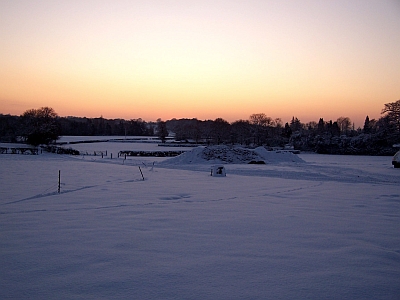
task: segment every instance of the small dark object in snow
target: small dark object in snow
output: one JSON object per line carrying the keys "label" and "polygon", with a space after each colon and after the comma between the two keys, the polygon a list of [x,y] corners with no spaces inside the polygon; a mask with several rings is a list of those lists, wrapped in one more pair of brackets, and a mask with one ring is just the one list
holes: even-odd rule
{"label": "small dark object in snow", "polygon": [[216,177],[225,177],[226,175],[226,171],[224,167],[225,166],[220,165],[216,165],[218,166],[214,166],[211,170],[211,176]]}
{"label": "small dark object in snow", "polygon": [[265,161],[260,160],[262,161],[257,161],[253,160],[248,163],[249,164],[265,164]]}

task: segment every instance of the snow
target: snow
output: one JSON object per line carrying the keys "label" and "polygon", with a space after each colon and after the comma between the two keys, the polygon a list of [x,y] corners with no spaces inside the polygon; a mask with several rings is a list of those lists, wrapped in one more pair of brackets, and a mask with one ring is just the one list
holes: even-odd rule
{"label": "snow", "polygon": [[[269,159],[263,149],[254,149],[251,155],[258,154],[266,160],[266,165],[250,165],[235,152],[213,150],[230,158],[222,161],[226,169],[227,177],[210,177],[211,164],[222,163],[217,158],[204,159],[204,148],[196,148],[175,158],[130,157],[126,159],[59,155],[45,153],[38,155],[0,155],[0,299],[309,299],[396,299],[400,294],[400,171],[391,167],[391,157],[366,157],[307,154],[291,155],[292,159],[281,159],[280,153],[268,153]],[[57,194],[59,169],[61,173],[61,193]],[[119,143],[109,143],[109,151],[116,151]],[[145,177],[142,181],[139,165]]]}
{"label": "snow", "polygon": [[248,163],[252,161],[262,161],[266,163],[296,162],[303,162],[303,160],[293,153],[278,151],[268,151],[263,147],[259,147],[253,150],[240,147],[233,147],[222,145],[219,146],[197,147],[177,157],[171,158],[161,163],[164,165],[169,165],[173,164],[177,165],[186,164],[195,164],[218,163],[239,164]]}
{"label": "snow", "polygon": [[79,151],[82,153],[90,153],[102,151],[103,152],[107,151],[108,157],[117,157],[120,151],[187,151],[193,149],[193,147],[180,147],[170,143],[167,143],[163,146],[159,146],[161,141],[152,137],[139,137],[129,136],[125,138],[121,137],[117,138],[112,136],[93,136],[95,137],[87,136],[83,136],[81,137],[62,137],[57,141],[60,143],[69,143],[79,141],[86,141],[86,142],[95,140],[100,142],[90,143],[65,144],[61,146],[65,148],[71,148]]}

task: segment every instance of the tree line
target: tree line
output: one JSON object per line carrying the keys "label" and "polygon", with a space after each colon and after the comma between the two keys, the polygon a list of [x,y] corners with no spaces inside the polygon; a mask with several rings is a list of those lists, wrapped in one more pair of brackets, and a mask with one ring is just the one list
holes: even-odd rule
{"label": "tree line", "polygon": [[147,122],[141,119],[123,120],[119,119],[65,117],[59,117],[53,109],[47,107],[28,110],[20,116],[0,115],[0,140],[10,142],[21,140],[36,145],[50,143],[62,135],[89,136],[125,136],[157,136],[164,142],[172,133],[176,141],[189,142],[201,144],[225,144],[249,146],[283,147],[289,146],[302,151],[311,151],[319,153],[336,154],[392,155],[396,150],[392,145],[400,143],[400,100],[385,104],[381,112],[382,117],[377,120],[366,117],[363,127],[355,128],[349,117],[340,117],[336,120],[325,121],[322,117],[317,121],[304,123],[294,116],[291,121],[284,124],[280,118],[272,118],[263,113],[252,114],[248,119],[235,121],[231,123],[221,118],[213,120],[183,119],[173,119],[165,121],[159,119],[155,122]]}
{"label": "tree line", "polygon": [[154,135],[155,122],[148,123],[141,119],[133,119],[129,120],[117,119],[106,119],[102,117],[97,118],[75,117],[59,117],[53,108],[43,107],[38,109],[31,109],[26,111],[20,116],[0,115],[0,141],[5,142],[25,142],[36,146],[42,144],[48,144],[55,141],[61,136],[122,136],[126,135],[133,136],[150,136]]}

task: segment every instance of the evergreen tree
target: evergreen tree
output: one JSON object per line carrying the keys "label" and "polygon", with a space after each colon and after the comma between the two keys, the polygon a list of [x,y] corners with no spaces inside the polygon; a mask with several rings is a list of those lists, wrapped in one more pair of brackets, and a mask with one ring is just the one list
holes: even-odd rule
{"label": "evergreen tree", "polygon": [[300,131],[302,127],[302,125],[300,121],[296,116],[296,119],[293,115],[290,125],[290,129],[291,127],[292,132]]}
{"label": "evergreen tree", "polygon": [[325,130],[325,124],[323,118],[320,118],[318,124],[317,128],[319,133],[322,134]]}
{"label": "evergreen tree", "polygon": [[288,123],[285,123],[285,126],[283,132],[283,136],[287,138],[290,138],[292,134],[292,130]]}
{"label": "evergreen tree", "polygon": [[367,115],[365,119],[363,130],[363,132],[367,134],[371,132],[370,123],[369,116]]}

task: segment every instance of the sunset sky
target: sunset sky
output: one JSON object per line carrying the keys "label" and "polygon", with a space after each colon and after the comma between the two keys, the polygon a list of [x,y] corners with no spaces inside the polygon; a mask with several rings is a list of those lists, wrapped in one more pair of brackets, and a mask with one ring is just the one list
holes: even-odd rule
{"label": "sunset sky", "polygon": [[378,119],[385,103],[400,100],[400,0],[195,0],[40,0],[0,0],[0,113],[18,115],[31,108],[51,107],[61,116],[77,116],[132,119],[141,118],[147,121],[176,118],[214,119],[220,117],[230,122],[241,119],[248,119],[251,114],[259,113],[288,122],[294,115],[304,123],[320,119],[334,120],[342,116],[348,117],[358,126],[362,126],[366,115]]}

